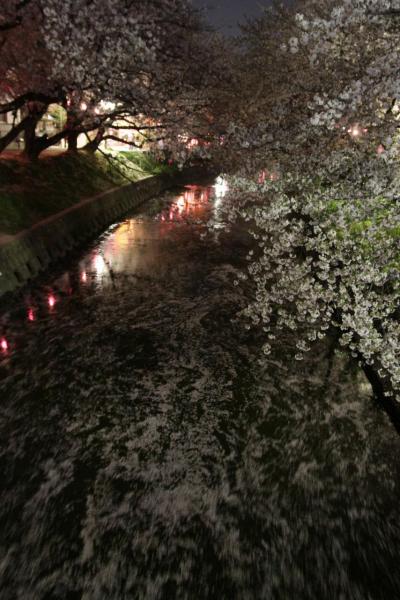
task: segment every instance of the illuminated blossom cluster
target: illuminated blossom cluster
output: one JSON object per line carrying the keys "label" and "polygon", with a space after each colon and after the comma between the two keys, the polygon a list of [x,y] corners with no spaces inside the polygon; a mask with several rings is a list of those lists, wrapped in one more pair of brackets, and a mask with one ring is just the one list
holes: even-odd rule
{"label": "illuminated blossom cluster", "polygon": [[168,38],[181,35],[184,21],[189,18],[187,3],[183,0],[167,0],[160,3],[149,0],[130,2],[126,0],[95,0],[89,3],[84,1],[66,0],[61,4],[56,0],[41,0],[42,9],[44,14],[43,27],[47,47],[55,58],[53,65],[53,76],[65,86],[68,92],[69,88],[85,90],[101,91],[105,100],[108,95],[114,96],[119,85],[129,85],[136,81],[143,85],[144,78],[157,67],[158,53],[165,50]]}
{"label": "illuminated blossom cluster", "polygon": [[[400,3],[395,1],[361,0],[356,3],[349,0],[316,2],[304,0],[298,9],[270,10],[262,21],[249,26],[245,32],[248,64],[265,67],[265,78],[260,82],[248,72],[241,72],[242,81],[248,81],[249,110],[243,105],[226,133],[237,172],[230,180],[230,218],[245,218],[255,241],[255,249],[250,252],[248,272],[241,277],[250,277],[255,285],[254,300],[243,313],[250,323],[263,328],[267,337],[285,328],[298,330],[298,360],[312,347],[313,341],[329,333],[337,336],[338,346],[348,349],[386,394],[400,395],[400,222],[398,136],[400,78],[398,72],[398,49],[400,41]],[[271,349],[267,341],[263,349],[267,355]],[[275,174],[273,178],[261,176],[267,172]],[[278,33],[271,37],[272,28]]]}
{"label": "illuminated blossom cluster", "polygon": [[398,75],[398,55],[399,35],[398,20],[400,13],[400,6],[398,0],[365,0],[355,3],[348,0],[342,0],[340,5],[328,3],[325,19],[312,16],[308,19],[303,15],[297,14],[295,18],[300,30],[299,42],[308,54],[311,65],[318,70],[330,70],[337,75],[335,88],[314,97],[311,107],[315,112],[312,119],[312,124],[323,124],[333,130],[342,119],[347,120],[352,117],[364,118],[368,125],[382,134],[382,127],[386,125],[388,133],[393,133],[397,128],[397,100],[400,90],[400,81]]}
{"label": "illuminated blossom cluster", "polygon": [[[304,353],[310,350],[313,342],[329,333],[337,336],[339,345],[349,349],[357,360],[376,369],[384,383],[386,393],[400,393],[400,327],[399,318],[400,290],[400,200],[387,193],[384,186],[378,191],[378,179],[374,181],[375,193],[366,189],[364,194],[353,194],[342,185],[331,186],[325,190],[316,186],[314,177],[287,175],[272,183],[269,179],[261,185],[242,178],[231,178],[231,219],[239,217],[247,220],[256,247],[250,251],[248,272],[241,275],[243,279],[250,278],[255,285],[254,300],[243,313],[252,325],[262,327],[266,335],[273,339],[283,329],[297,330],[299,337],[297,359],[301,360]],[[270,344],[266,341],[263,352],[269,354]],[[398,178],[393,187],[399,184]]]}

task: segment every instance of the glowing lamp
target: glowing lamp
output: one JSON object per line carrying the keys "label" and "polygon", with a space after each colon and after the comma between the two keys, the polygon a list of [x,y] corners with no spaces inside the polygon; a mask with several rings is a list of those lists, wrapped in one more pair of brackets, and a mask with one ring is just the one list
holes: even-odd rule
{"label": "glowing lamp", "polygon": [[51,293],[48,297],[48,304],[50,308],[53,308],[55,306],[56,300],[54,295],[52,294]]}
{"label": "glowing lamp", "polygon": [[6,352],[8,349],[9,348],[7,340],[4,338],[2,338],[0,344],[0,346],[3,352]]}
{"label": "glowing lamp", "polygon": [[351,136],[355,138],[360,136],[362,133],[362,132],[358,125],[355,125],[348,129],[348,132]]}
{"label": "glowing lamp", "polygon": [[214,186],[215,194],[216,199],[221,199],[229,190],[227,181],[223,178],[222,177],[218,177]]}
{"label": "glowing lamp", "polygon": [[98,254],[94,257],[93,261],[94,267],[96,271],[97,276],[102,276],[106,270],[106,264],[104,259],[102,255]]}

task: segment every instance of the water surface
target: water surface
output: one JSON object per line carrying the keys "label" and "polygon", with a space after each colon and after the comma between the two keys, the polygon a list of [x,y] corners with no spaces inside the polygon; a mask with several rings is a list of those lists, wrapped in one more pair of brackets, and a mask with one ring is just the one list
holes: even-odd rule
{"label": "water surface", "polygon": [[1,487],[0,520],[0,587],[3,600],[140,598],[151,599],[394,599],[400,596],[399,550],[400,546],[400,440],[385,414],[372,401],[369,387],[354,365],[336,355],[329,339],[318,344],[303,362],[294,361],[296,336],[278,335],[271,355],[260,363],[260,338],[234,317],[246,304],[249,291],[233,284],[238,269],[243,267],[248,241],[240,227],[215,237],[200,224],[219,211],[224,200],[222,187],[191,186],[148,203],[143,211],[115,224],[84,253],[70,260],[65,271],[45,275],[5,309],[0,321],[1,391],[0,442]]}

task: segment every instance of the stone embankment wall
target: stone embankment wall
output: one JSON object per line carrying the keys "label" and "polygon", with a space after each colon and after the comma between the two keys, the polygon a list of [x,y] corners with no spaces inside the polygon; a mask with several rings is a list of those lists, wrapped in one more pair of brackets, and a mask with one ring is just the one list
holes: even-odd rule
{"label": "stone embankment wall", "polygon": [[122,187],[115,188],[80,202],[72,207],[54,215],[13,236],[0,235],[0,297],[7,293],[15,290],[44,270],[50,265],[66,255],[72,249],[92,239],[109,225],[129,211],[137,207],[145,201],[163,192],[175,183],[171,179],[160,176],[153,176]]}

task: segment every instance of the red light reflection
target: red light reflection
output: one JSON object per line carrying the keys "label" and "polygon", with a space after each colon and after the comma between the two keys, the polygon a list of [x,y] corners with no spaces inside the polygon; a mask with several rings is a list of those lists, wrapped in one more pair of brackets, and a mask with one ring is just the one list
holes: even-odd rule
{"label": "red light reflection", "polygon": [[7,351],[9,347],[7,340],[4,337],[1,339],[0,346],[3,352],[7,352]]}
{"label": "red light reflection", "polygon": [[48,299],[48,304],[50,308],[52,308],[54,307],[56,303],[56,299],[54,295],[53,294],[49,294]]}
{"label": "red light reflection", "polygon": [[31,308],[29,308],[28,311],[28,320],[31,322],[35,321],[35,317],[34,310]]}
{"label": "red light reflection", "polygon": [[82,283],[86,283],[87,281],[87,275],[86,271],[83,271],[81,274],[81,279]]}
{"label": "red light reflection", "polygon": [[186,186],[184,192],[177,198],[168,211],[161,214],[160,219],[163,223],[167,222],[171,223],[171,222],[184,220],[187,217],[198,218],[203,214],[210,200],[210,196],[211,190],[198,186],[192,185],[194,186]]}

